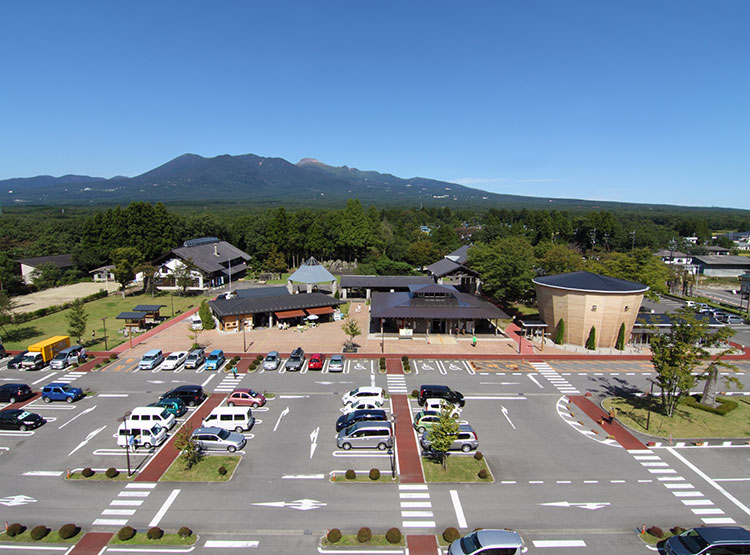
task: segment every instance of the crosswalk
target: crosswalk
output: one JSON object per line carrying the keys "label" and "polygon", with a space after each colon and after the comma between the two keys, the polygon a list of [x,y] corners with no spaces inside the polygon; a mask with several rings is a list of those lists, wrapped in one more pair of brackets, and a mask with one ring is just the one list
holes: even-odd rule
{"label": "crosswalk", "polygon": [[118,493],[117,498],[111,501],[108,509],[103,510],[100,517],[93,521],[92,526],[124,526],[128,523],[128,518],[122,518],[133,516],[138,508],[143,504],[146,498],[150,495],[152,490],[156,487],[156,483],[134,483],[125,484],[125,488]]}
{"label": "crosswalk", "polygon": [[387,384],[387,392],[392,395],[395,394],[407,394],[406,377],[402,374],[386,374]]}
{"label": "crosswalk", "polygon": [[221,381],[216,387],[214,391],[218,393],[228,393],[234,391],[242,380],[244,375],[238,374],[236,378],[234,377],[232,373],[227,373]]}
{"label": "crosswalk", "polygon": [[545,362],[530,362],[531,366],[537,371],[555,387],[562,393],[567,394],[580,394],[580,391],[576,388],[566,379]]}
{"label": "crosswalk", "polygon": [[437,523],[433,520],[424,520],[434,518],[430,496],[427,484],[399,484],[399,491],[400,505],[402,520],[402,528],[435,528]]}
{"label": "crosswalk", "polygon": [[64,374],[58,378],[53,381],[57,382],[66,383],[70,383],[83,376],[87,374],[87,372],[71,371]]}

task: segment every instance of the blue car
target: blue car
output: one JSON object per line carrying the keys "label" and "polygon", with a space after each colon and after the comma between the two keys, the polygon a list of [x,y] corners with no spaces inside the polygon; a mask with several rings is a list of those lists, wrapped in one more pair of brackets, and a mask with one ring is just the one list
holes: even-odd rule
{"label": "blue car", "polygon": [[44,387],[42,391],[42,400],[46,403],[53,401],[64,401],[68,403],[71,403],[80,399],[85,396],[81,388],[71,386],[67,383],[55,382],[56,383],[51,383]]}
{"label": "blue car", "polygon": [[221,367],[225,360],[225,357],[223,351],[219,349],[216,349],[211,352],[207,358],[204,366],[205,370],[217,370]]}

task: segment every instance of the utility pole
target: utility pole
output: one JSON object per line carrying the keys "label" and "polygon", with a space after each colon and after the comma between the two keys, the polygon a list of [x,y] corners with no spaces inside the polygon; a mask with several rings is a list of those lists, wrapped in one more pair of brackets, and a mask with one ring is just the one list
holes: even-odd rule
{"label": "utility pole", "polygon": [[108,351],[107,335],[106,324],[106,317],[103,317],[102,320],[103,321],[104,335],[105,351]]}
{"label": "utility pole", "polygon": [[631,241],[631,250],[634,250],[635,242],[636,231],[634,229],[631,233],[630,231]]}

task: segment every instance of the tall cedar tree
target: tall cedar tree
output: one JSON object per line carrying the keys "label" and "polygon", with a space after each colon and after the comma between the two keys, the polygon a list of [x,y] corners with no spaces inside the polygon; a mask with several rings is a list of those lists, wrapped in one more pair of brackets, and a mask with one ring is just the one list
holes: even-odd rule
{"label": "tall cedar tree", "polygon": [[555,343],[559,345],[563,344],[565,335],[565,328],[564,319],[561,318],[558,322],[556,334],[555,339]]}
{"label": "tall cedar tree", "polygon": [[625,349],[625,324],[621,323],[616,343],[616,349],[621,351]]}
{"label": "tall cedar tree", "polygon": [[68,322],[68,334],[76,338],[80,345],[82,337],[86,331],[88,315],[85,310],[85,304],[82,299],[78,298],[73,301],[70,309],[66,315],[66,318]]}

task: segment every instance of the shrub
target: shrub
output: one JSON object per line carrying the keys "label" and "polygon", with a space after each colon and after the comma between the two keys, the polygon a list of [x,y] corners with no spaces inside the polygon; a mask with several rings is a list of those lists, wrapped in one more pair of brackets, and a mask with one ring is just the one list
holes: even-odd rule
{"label": "shrub", "polygon": [[81,471],[81,475],[86,478],[88,478],[94,475],[95,473],[90,467],[86,467]]}
{"label": "shrub", "polygon": [[184,538],[190,537],[193,533],[191,529],[183,526],[179,529],[177,533],[179,537]]}
{"label": "shrub", "polygon": [[106,470],[105,475],[108,476],[106,477],[111,479],[116,477],[119,475],[119,471],[115,468],[114,467],[110,467]]}
{"label": "shrub", "polygon": [[676,526],[672,528],[671,527],[670,532],[674,535],[679,535],[685,532],[687,530],[682,527],[678,526]]}
{"label": "shrub", "polygon": [[342,536],[342,534],[340,530],[336,528],[329,530],[326,536],[327,540],[331,543],[335,543],[341,540]]}
{"label": "shrub", "polygon": [[625,349],[625,325],[626,324],[622,323],[619,330],[615,348],[621,351]]}
{"label": "shrub", "polygon": [[19,523],[12,523],[7,528],[6,532],[9,537],[14,537],[22,533],[26,530],[26,527]]}
{"label": "shrub", "polygon": [[737,408],[738,404],[736,401],[723,398],[717,398],[717,402],[719,403],[719,407],[714,407],[700,403],[700,395],[694,396],[686,396],[683,401],[685,405],[701,410],[723,416]]}
{"label": "shrub", "polygon": [[402,538],[401,531],[397,528],[393,527],[393,528],[388,529],[385,535],[387,541],[392,544],[396,544],[400,542]]}
{"label": "shrub", "polygon": [[459,532],[456,528],[452,527],[447,527],[443,532],[442,536],[445,541],[450,543],[461,537]]}
{"label": "shrub", "polygon": [[406,355],[403,355],[402,357],[402,361],[403,363],[407,363],[409,359],[410,358]]}
{"label": "shrub", "polygon": [[418,398],[419,394],[419,391],[417,389],[413,389],[411,393],[411,397],[416,398]]}
{"label": "shrub", "polygon": [[117,359],[117,354],[113,353],[114,354],[110,354],[109,359],[111,361],[113,361]]}
{"label": "shrub", "polygon": [[489,474],[487,470],[483,468],[483,469],[480,470],[477,475],[480,479],[487,479],[489,478]]}
{"label": "shrub", "polygon": [[[263,360],[263,356],[261,355],[257,355],[255,360],[259,363]],[[239,356],[238,359],[239,361]]]}
{"label": "shrub", "polygon": [[372,532],[370,528],[366,527],[363,527],[358,530],[357,534],[357,538],[358,542],[363,543],[369,542],[372,538]]}
{"label": "shrub", "polygon": [[50,529],[42,525],[40,525],[35,527],[30,531],[30,535],[31,539],[37,541],[43,538],[49,534]]}
{"label": "shrub", "polygon": [[591,350],[596,350],[597,346],[595,326],[592,326],[586,343],[586,349]]}
{"label": "shrub", "polygon": [[647,528],[646,532],[653,536],[657,538],[661,538],[665,535],[663,531],[660,527],[654,526]]}
{"label": "shrub", "polygon": [[345,474],[346,479],[351,480],[357,479],[356,478],[356,472],[352,469],[348,469]]}
{"label": "shrub", "polygon": [[377,468],[372,468],[369,472],[369,478],[374,481],[376,481],[380,479],[380,470]]}
{"label": "shrub", "polygon": [[224,467],[226,466],[220,466],[218,469],[218,471],[219,475],[223,476],[227,474],[227,469]]}
{"label": "shrub", "polygon": [[160,528],[157,526],[155,526],[148,529],[147,534],[146,534],[148,539],[154,540],[158,540],[159,539],[164,535],[164,531]]}
{"label": "shrub", "polygon": [[481,451],[477,451],[476,453],[475,451],[474,458],[475,460],[479,461],[483,460],[484,457],[482,452]]}
{"label": "shrub", "polygon": [[76,535],[80,532],[80,528],[74,524],[70,523],[61,526],[59,530],[58,529],[58,534],[61,539],[70,539]]}
{"label": "shrub", "polygon": [[136,534],[136,530],[129,526],[124,526],[118,531],[117,536],[120,541],[127,541],[133,538]]}
{"label": "shrub", "polygon": [[562,344],[564,341],[565,328],[564,324],[564,320],[561,318],[558,322],[555,338],[554,340],[555,344]]}

